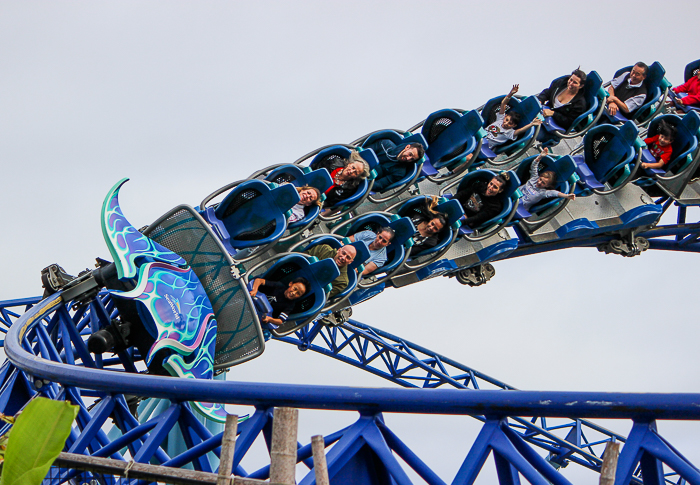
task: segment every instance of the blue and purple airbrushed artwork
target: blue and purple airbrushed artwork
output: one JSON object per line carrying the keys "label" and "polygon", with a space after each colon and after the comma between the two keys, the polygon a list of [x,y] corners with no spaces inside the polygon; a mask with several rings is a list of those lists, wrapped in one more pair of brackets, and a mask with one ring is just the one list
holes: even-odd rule
{"label": "blue and purple airbrushed artwork", "polygon": [[[198,278],[181,257],[139,233],[125,218],[119,206],[118,193],[126,178],[114,186],[108,195],[103,206],[102,221],[103,235],[117,266],[120,277],[126,279],[138,276],[136,288],[127,292],[109,290],[115,297],[132,299],[140,303],[143,322],[149,332],[156,340],[146,356],[146,363],[150,364],[155,354],[160,350],[167,349],[168,356],[163,360],[163,367],[174,377],[208,379],[213,378],[213,365],[215,350],[217,327],[212,306]],[[196,409],[207,417],[218,422],[224,422],[226,414],[222,405],[195,402]]]}
{"label": "blue and purple airbrushed artwork", "polygon": [[121,186],[130,179],[125,178],[113,186],[104,201],[102,209],[101,225],[104,238],[117,266],[119,279],[136,277],[139,265],[147,262],[156,261],[166,262],[179,267],[187,267],[186,261],[180,256],[148,238],[131,225],[124,216],[119,205],[118,194]]}

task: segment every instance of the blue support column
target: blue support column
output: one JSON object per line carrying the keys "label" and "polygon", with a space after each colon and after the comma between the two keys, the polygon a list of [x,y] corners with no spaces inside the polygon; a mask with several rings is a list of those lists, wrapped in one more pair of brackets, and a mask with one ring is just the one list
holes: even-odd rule
{"label": "blue support column", "polygon": [[494,435],[498,430],[498,420],[491,419],[486,421],[469,451],[452,484],[453,485],[472,485],[483,466],[491,450],[490,443]]}
{"label": "blue support column", "polygon": [[173,403],[159,418],[159,423],[139,451],[134,458],[134,462],[140,462],[145,463],[149,461],[155,452],[166,437],[179,416],[180,409],[180,405]]}
{"label": "blue support column", "polygon": [[59,317],[64,319],[72,344],[73,343],[75,350],[85,367],[89,367],[93,368],[97,367],[89,352],[85,343],[73,324],[72,320],[64,305],[62,305],[56,312]]}
{"label": "blue support column", "polygon": [[644,485],[664,485],[665,481],[663,477],[663,463],[650,453],[644,452],[641,457],[640,463]]}
{"label": "blue support column", "polygon": [[499,485],[520,485],[520,481],[518,471],[505,459],[499,453],[495,452],[494,457],[497,473],[499,481]]}
{"label": "blue support column", "polygon": [[142,436],[146,434],[156,426],[158,422],[152,421],[151,422],[144,424],[132,429],[125,433],[120,437],[113,440],[106,446],[97,451],[93,456],[100,457],[105,457],[117,452],[125,447],[129,447],[132,456],[136,454],[135,448],[133,448],[133,443],[139,440]]}
{"label": "blue support column", "polygon": [[685,457],[658,435],[655,421],[635,421],[627,441],[618,460],[615,485],[625,485],[629,484],[638,464],[641,464],[642,472],[645,485],[653,485],[665,483],[663,476],[663,463],[667,465],[679,474],[682,478],[692,485],[700,485],[700,471],[688,461]]}
{"label": "blue support column", "polygon": [[[361,447],[365,445],[365,441],[362,437],[362,433],[365,427],[369,426],[373,420],[373,416],[361,416],[359,420],[349,427],[342,437],[333,447],[327,455],[327,464],[329,479],[333,482],[333,476],[359,451]],[[298,485],[311,485],[315,483],[315,478],[310,472]]]}
{"label": "blue support column", "polygon": [[[266,408],[258,408],[250,418],[239,425],[239,435],[236,441],[234,455],[233,468],[237,470],[243,457],[247,452],[259,434],[266,425],[269,418],[269,410]],[[250,478],[259,478],[249,474]]]}
{"label": "blue support column", "polygon": [[444,481],[439,477],[406,445],[383,423],[377,424],[387,443],[391,448],[395,452],[423,479],[430,485],[446,485]]}
{"label": "blue support column", "polygon": [[[106,415],[102,414],[100,416],[94,417],[88,412],[83,402],[78,389],[73,387],[67,387],[65,394],[67,400],[74,404],[80,406],[76,420],[78,425],[82,430],[78,439],[84,434],[86,430],[91,433],[91,439],[85,443],[85,447],[89,450],[91,454],[106,446],[110,441],[104,432],[101,428],[109,414]],[[94,422],[94,426],[89,425]],[[115,456],[116,459],[121,458]],[[74,445],[71,442],[71,447]]]}
{"label": "blue support column", "polygon": [[376,423],[373,422],[372,425],[365,427],[362,436],[373,451],[377,454],[381,461],[398,485],[411,485],[411,482],[406,473],[393,455],[391,450],[384,439],[381,433],[377,428]]}
{"label": "blue support column", "polygon": [[97,434],[101,429],[104,423],[111,414],[114,408],[114,402],[111,396],[104,399],[98,404],[97,408],[93,413],[89,421],[84,427],[77,440],[72,445],[69,450],[70,453],[82,454],[91,442],[95,439]]}
{"label": "blue support column", "polygon": [[[501,430],[504,436],[508,438],[508,441],[518,453],[531,466],[533,470],[542,475],[547,481],[557,485],[572,485],[560,474],[510,427],[505,419],[501,424]],[[523,469],[519,471],[525,475]]]}
{"label": "blue support column", "polygon": [[509,427],[506,419],[496,418],[487,420],[454,480],[453,485],[469,485],[473,484],[487,458],[490,451],[494,450],[499,479],[503,485],[515,485],[520,482],[516,472],[521,474],[533,485],[572,485],[561,475]]}
{"label": "blue support column", "polygon": [[[202,439],[189,423],[193,420],[198,421],[192,415],[192,419],[188,421],[186,414],[190,412],[183,403],[181,406],[180,417],[177,423],[179,427],[180,433],[185,442],[187,450],[190,450],[201,443]],[[211,465],[206,454],[199,454],[191,460],[195,470],[212,473],[212,469]],[[187,453],[186,452],[184,452],[178,454]]]}

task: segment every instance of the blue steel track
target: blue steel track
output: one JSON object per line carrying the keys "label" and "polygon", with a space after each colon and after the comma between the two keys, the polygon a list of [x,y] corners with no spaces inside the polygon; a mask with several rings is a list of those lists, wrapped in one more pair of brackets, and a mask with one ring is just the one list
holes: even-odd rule
{"label": "blue steel track", "polygon": [[[566,485],[571,483],[559,469],[572,463],[599,472],[605,443],[613,440],[625,443],[618,463],[616,484],[639,483],[654,485],[669,483],[700,485],[700,471],[656,431],[657,420],[700,420],[700,394],[679,394],[522,391],[488,375],[384,331],[353,320],[333,326],[315,322],[275,339],[337,360],[383,378],[399,387],[369,388],[256,383],[167,378],[138,373],[132,349],[112,358],[92,357],[83,341],[93,330],[106,326],[117,312],[108,294],[100,294],[84,306],[75,306],[59,292],[45,299],[29,298],[0,302],[1,329],[6,335],[3,343],[7,358],[0,371],[0,411],[14,415],[35,395],[68,400],[80,406],[79,418],[66,444],[66,451],[140,462],[154,462],[173,467],[190,466],[198,470],[215,471],[222,435],[202,424],[191,409],[188,400],[254,406],[252,417],[240,423],[234,465],[236,475],[264,479],[269,477],[269,466],[247,471],[240,464],[259,435],[269,445],[274,406],[357,412],[357,420],[349,426],[325,435],[329,471],[335,484],[372,483],[410,484],[406,466],[428,484],[472,484],[492,451],[500,485],[519,485],[521,476],[534,485]],[[385,422],[383,413],[434,414],[474,417],[483,423],[479,433],[465,453],[456,451],[452,458],[462,463],[451,481],[437,475]],[[649,240],[649,249],[691,252],[700,252],[700,223],[687,221],[687,207],[664,197],[656,201],[668,218],[675,209],[675,224],[656,225],[635,235]],[[523,242],[503,259],[574,247],[598,247],[616,239],[619,235],[604,233],[589,237],[572,238],[536,244]],[[133,396],[163,400],[160,412],[135,419],[126,401]],[[627,419],[633,424],[628,436],[617,434],[589,420],[602,418]],[[298,444],[297,462],[310,470],[299,483],[315,484],[310,444]],[[186,448],[177,451],[168,435],[177,429]],[[56,483],[75,476],[67,472]]]}
{"label": "blue steel track", "polygon": [[[499,478],[518,475],[508,471],[516,469],[533,483],[570,483],[538,454],[535,449],[548,451],[547,460],[556,467],[572,463],[599,471],[604,444],[612,439],[635,446],[625,446],[617,472],[639,483],[644,462],[666,483],[700,483],[698,471],[654,430],[656,419],[700,420],[700,394],[642,394],[521,391],[481,372],[388,333],[352,320],[335,328],[316,323],[278,340],[345,362],[408,389],[366,389],[324,386],[275,385],[222,381],[179,380],[175,391],[172,378],[122,373],[105,378],[103,368],[116,364],[115,359],[97,362],[69,354],[50,335],[71,339],[70,323],[81,330],[114,311],[108,298],[91,303],[89,309],[76,314],[60,300],[60,293],[42,301],[32,298],[3,302],[1,310],[6,338],[4,344],[8,359],[2,369],[4,410],[12,412],[35,393],[54,398],[67,398],[82,406],[80,427],[71,438],[70,451],[122,458],[117,451],[126,443],[141,460],[154,457],[173,467],[189,463],[204,471],[215,469],[204,454],[219,447],[222,434],[213,434],[197,422],[185,401],[194,399],[255,406],[255,414],[241,425],[236,452],[236,473],[254,478],[266,478],[269,468],[248,472],[239,465],[257,435],[270,429],[274,406],[289,406],[305,409],[348,410],[359,412],[357,423],[326,436],[327,445],[336,444],[328,453],[329,467],[338,469],[338,478],[353,460],[362,460],[364,446],[379,457],[381,469],[397,483],[411,483],[395,459],[399,456],[428,483],[448,483],[433,473],[384,422],[382,413],[473,415],[485,424],[452,483],[470,483],[479,472],[488,450],[494,450]],[[685,224],[685,211],[678,213],[678,224],[658,226],[645,234],[653,248],[695,252],[700,224]],[[170,400],[168,412],[141,424],[128,413],[124,393]],[[191,450],[172,458],[164,450],[165,434],[178,424],[190,433]],[[562,244],[538,245],[515,250],[510,257],[569,247],[596,246],[610,237],[601,236]],[[632,419],[634,425],[628,437],[607,430],[586,418]],[[119,416],[127,432],[112,444],[99,430],[112,414]],[[299,461],[309,465],[310,445],[299,445]],[[91,413],[86,410],[91,397],[100,399]],[[302,483],[313,483],[313,472],[309,473]]]}

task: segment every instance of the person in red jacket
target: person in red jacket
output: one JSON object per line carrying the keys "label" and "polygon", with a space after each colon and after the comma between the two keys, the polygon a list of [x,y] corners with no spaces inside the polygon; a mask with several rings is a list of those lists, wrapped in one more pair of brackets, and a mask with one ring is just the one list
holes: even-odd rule
{"label": "person in red jacket", "polygon": [[656,135],[645,139],[644,141],[647,145],[649,150],[657,162],[651,163],[642,163],[640,167],[644,169],[655,168],[661,168],[668,164],[671,158],[672,152],[672,144],[675,138],[676,131],[675,127],[661,120]]}
{"label": "person in red jacket", "polygon": [[697,69],[694,76],[690,78],[687,82],[672,89],[674,93],[687,93],[687,96],[683,97],[676,97],[675,101],[679,104],[684,105],[700,106],[700,69]]}

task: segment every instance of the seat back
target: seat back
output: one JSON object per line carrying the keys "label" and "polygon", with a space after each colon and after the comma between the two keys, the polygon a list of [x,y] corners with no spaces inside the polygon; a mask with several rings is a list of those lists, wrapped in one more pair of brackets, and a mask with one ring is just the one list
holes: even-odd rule
{"label": "seat back", "polygon": [[[496,121],[497,116],[500,112],[500,105],[505,96],[501,95],[488,100],[480,112],[483,120],[483,126],[484,128]],[[520,103],[520,99],[512,97],[509,101],[506,107],[505,114]]]}
{"label": "seat back", "polygon": [[[467,233],[477,229],[485,228],[495,223],[498,223],[509,214],[520,195],[518,189],[521,184],[519,178],[516,173],[508,170],[509,180],[506,184],[503,191],[499,194],[503,202],[503,208],[497,215],[476,227],[467,228],[463,227],[461,231]],[[466,175],[460,183],[455,192],[456,193],[463,189],[476,180],[482,180],[486,183],[498,174],[490,170],[477,170]],[[460,204],[457,200],[451,201]]]}
{"label": "seat back", "polygon": [[[361,180],[354,193],[346,198],[336,203],[333,207],[337,207],[354,204],[364,197],[367,193],[369,188],[369,183],[376,175],[375,169],[379,163],[377,158],[372,150],[360,150],[359,155],[368,163],[370,170],[370,174],[368,178]],[[348,158],[351,153],[350,149],[341,145],[336,145],[327,148],[319,152],[314,158],[309,165],[312,169],[316,170],[322,168],[322,166],[330,161],[343,158]]]}
{"label": "seat back", "polygon": [[330,290],[330,286],[333,280],[338,277],[340,273],[338,267],[332,259],[317,260],[317,258],[300,254],[292,254],[283,257],[274,263],[275,264],[260,277],[273,281],[277,281],[286,285],[291,281],[299,277],[304,277],[309,281],[310,287],[304,295],[296,301],[293,310],[284,326],[293,326],[295,322],[305,321],[319,312],[326,304],[326,295]]}
{"label": "seat back", "polygon": [[619,127],[612,125],[599,125],[589,131],[584,138],[584,161],[599,183],[605,183],[608,179],[620,166],[634,161],[635,151],[635,143],[638,133],[636,125],[632,121],[628,121]]}
{"label": "seat back", "polygon": [[[313,170],[309,167],[302,167],[293,164],[289,164],[277,168],[270,172],[264,179],[277,184],[291,183],[296,187],[309,186],[317,188],[321,194],[321,201],[325,200],[324,193],[333,183],[329,173],[325,168]],[[289,223],[289,229],[305,226],[319,215],[321,207],[315,204],[308,208],[304,218],[295,222]]]}
{"label": "seat back", "polygon": [[393,130],[386,129],[384,130],[380,130],[372,134],[360,145],[364,148],[366,148],[380,140],[388,139],[397,145],[404,143],[403,138],[400,134]]}
{"label": "seat back", "polygon": [[[521,119],[516,127],[518,129],[523,127],[533,121],[534,118],[539,115],[541,108],[541,104],[536,96],[531,96],[512,104],[510,111],[519,114]],[[536,129],[533,125],[516,139],[492,148],[493,152],[497,154],[504,153],[508,153],[515,148],[519,148],[522,144],[533,137]]]}
{"label": "seat back", "polygon": [[480,130],[483,124],[481,116],[474,110],[461,115],[454,110],[441,110],[430,115],[424,124],[421,133],[429,145],[426,151],[426,157],[429,161],[431,166],[436,169],[455,167],[469,153],[474,150],[481,136]]}
{"label": "seat back", "polygon": [[415,227],[410,219],[406,217],[401,217],[394,215],[390,218],[383,214],[371,213],[358,217],[356,221],[344,228],[343,234],[348,235],[352,235],[362,231],[371,231],[376,233],[383,227],[390,227],[396,232],[390,243],[386,248],[387,260],[382,267],[377,269],[371,274],[390,272],[402,261],[406,251],[410,246],[411,238],[415,232]]}
{"label": "seat back", "polygon": [[356,242],[347,244],[330,235],[326,237],[321,237],[315,240],[304,249],[305,251],[312,247],[323,244],[327,244],[333,248],[338,249],[345,245],[349,245],[354,247],[357,253],[352,263],[349,264],[347,269],[348,279],[348,286],[342,291],[334,296],[334,300],[340,299],[351,293],[355,288],[359,281],[358,274],[361,274],[364,269],[364,263],[370,256],[367,246],[361,242]]}
{"label": "seat back", "polygon": [[[663,86],[665,70],[659,62],[657,60],[649,66],[649,70],[643,84],[647,87],[647,95],[641,107],[634,111],[630,117],[626,117],[621,114],[615,118],[621,120],[626,119],[633,120],[639,120],[648,116],[654,107],[655,103],[659,101],[663,92]],[[632,71],[633,66],[628,66],[617,71],[614,75],[614,79],[623,73]]]}
{"label": "seat back", "polygon": [[584,98],[586,102],[586,111],[576,118],[572,124],[572,128],[583,129],[593,120],[593,115],[598,109],[600,105],[600,96],[605,96],[601,93],[603,81],[600,75],[596,71],[592,71],[586,75],[588,76],[584,85]]}
{"label": "seat back", "polygon": [[[571,187],[570,179],[575,172],[576,165],[570,155],[559,158],[555,158],[548,155],[541,159],[539,171],[540,174],[546,171],[553,171],[556,175],[556,183],[551,189],[564,193],[568,193]],[[523,160],[516,170],[516,174],[521,182],[521,185],[526,183],[530,177],[530,169],[536,157],[536,155]],[[532,214],[540,213],[549,208],[560,203],[562,199],[556,198],[551,199],[544,199],[530,207],[529,212]]]}
{"label": "seat back", "polygon": [[651,122],[647,133],[647,137],[652,137],[658,134],[658,128],[662,121],[676,127],[676,135],[672,145],[673,149],[669,163],[666,167],[666,170],[672,170],[677,173],[681,170],[687,160],[687,156],[695,152],[698,146],[698,142],[700,123],[700,117],[697,112],[690,112],[682,118],[676,115],[670,114],[662,115],[657,117]]}
{"label": "seat back", "polygon": [[681,124],[689,134],[696,137],[700,137],[700,115],[697,113],[690,113],[681,119]]}
{"label": "seat back", "polygon": [[[371,148],[372,145],[381,140],[388,139],[397,146],[414,143],[419,143],[426,149],[428,145],[423,135],[419,133],[408,136],[404,138],[400,134],[393,130],[381,130],[369,136],[362,145],[363,148]],[[423,157],[410,165],[406,175],[385,187],[380,191],[384,192],[397,188],[413,180],[417,173],[421,168],[425,160],[425,155]]]}
{"label": "seat back", "polygon": [[700,67],[700,59],[693,61],[686,65],[684,72],[684,82],[688,82],[693,76],[697,75],[697,72]]}
{"label": "seat back", "polygon": [[266,181],[273,182],[280,185],[286,183],[290,183],[297,187],[306,186],[316,187],[322,194],[332,185],[332,180],[327,170],[323,169],[313,170],[309,167],[302,167],[292,164],[288,164],[277,168],[270,172],[265,178]]}
{"label": "seat back", "polygon": [[207,215],[209,222],[225,229],[221,235],[226,244],[236,249],[260,245],[276,240],[283,234],[286,229],[287,212],[299,201],[299,196],[294,186],[290,184],[278,186],[274,184],[270,186],[260,180],[249,180],[239,185],[230,192],[213,212],[208,211]]}
{"label": "seat back", "polygon": [[520,101],[513,109],[513,112],[520,113],[521,119],[516,128],[520,128],[531,122],[541,112],[541,104],[536,96],[530,96]]}
{"label": "seat back", "polygon": [[584,97],[586,101],[589,110],[593,103],[598,101],[598,96],[602,87],[603,81],[600,75],[594,70],[588,73],[586,81],[584,85]]}
{"label": "seat back", "polygon": [[[428,254],[442,250],[452,239],[453,234],[461,225],[459,219],[465,214],[459,202],[441,198],[435,210],[444,214],[447,221],[446,227],[443,228],[440,239],[437,245],[433,247],[416,254],[411,253],[411,257]],[[424,213],[424,202],[427,196],[416,196],[404,203],[398,210],[398,215],[402,217],[411,218]]]}

